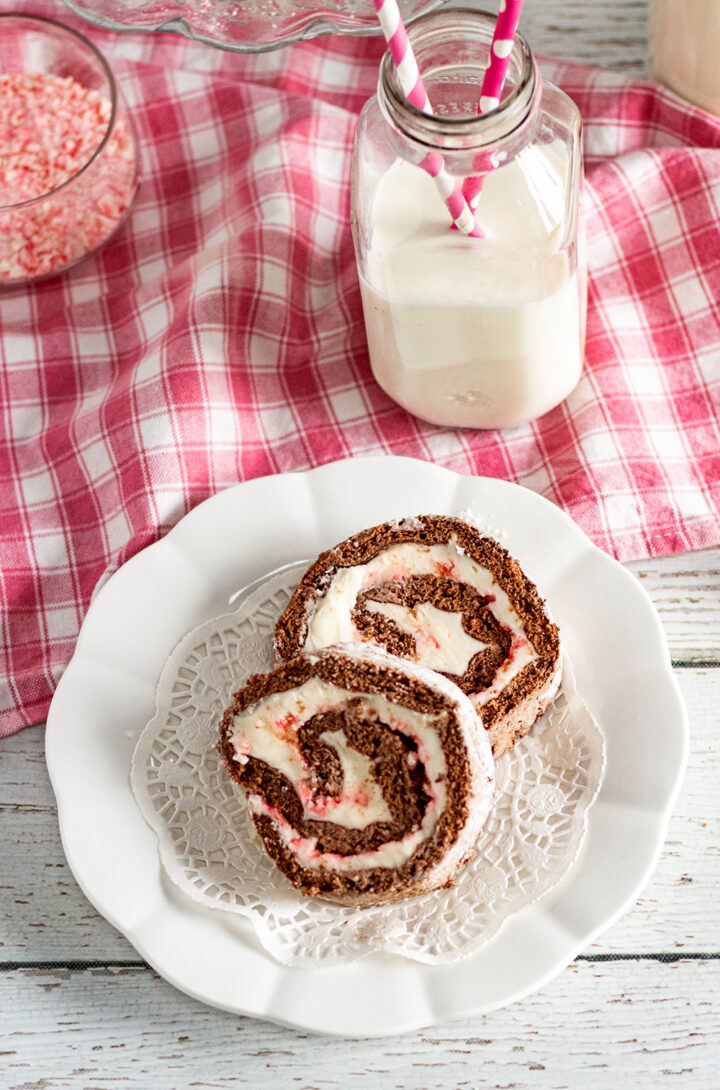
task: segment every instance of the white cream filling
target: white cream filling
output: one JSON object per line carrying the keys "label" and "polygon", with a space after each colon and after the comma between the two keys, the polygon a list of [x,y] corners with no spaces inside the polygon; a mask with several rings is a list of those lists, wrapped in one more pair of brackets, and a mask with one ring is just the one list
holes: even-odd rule
{"label": "white cream filling", "polygon": [[[295,689],[272,694],[235,716],[230,737],[238,760],[244,763],[250,756],[262,760],[285,775],[295,788],[306,819],[329,821],[347,828],[362,829],[375,822],[390,821],[391,815],[383,795],[373,775],[370,759],[350,746],[342,731],[325,731],[320,737],[336,750],[343,770],[343,787],[337,799],[319,794],[315,776],[298,747],[297,732],[314,715],[335,710],[342,711],[350,700],[359,702],[362,717],[381,722],[414,740],[426,773],[431,797],[421,827],[398,842],[389,843],[366,855],[373,860],[358,866],[395,866],[411,856],[420,842],[431,835],[439,814],[444,809],[446,794],[445,782],[446,764],[440,741],[432,724],[436,718],[395,704],[380,694],[354,693],[314,677]],[[333,869],[355,869],[355,863],[345,863],[343,857],[315,852],[316,841],[303,838],[271,807],[254,795],[248,800],[252,810],[271,815],[282,838],[306,866],[327,866]]]}
{"label": "white cream filling", "polygon": [[460,613],[441,610],[428,602],[423,602],[411,607],[395,603],[379,602],[369,599],[364,603],[367,610],[381,615],[393,621],[400,630],[413,636],[419,661],[428,668],[460,676],[464,674],[474,656],[489,645],[471,636],[464,630]]}
{"label": "white cream filling", "polygon": [[[382,793],[372,775],[370,758],[350,746],[342,730],[327,731],[320,735],[320,740],[330,745],[335,751],[341,764],[343,783],[341,794],[336,798],[327,798],[327,819],[348,828],[364,828],[372,822],[392,821],[392,816]],[[306,808],[316,811],[324,807],[318,807],[311,795]]]}
{"label": "white cream filling", "polygon": [[[358,596],[373,586],[387,582],[401,582],[411,576],[429,574],[443,576],[474,587],[481,594],[494,596],[489,607],[500,624],[510,630],[512,637],[511,654],[499,669],[489,688],[471,696],[474,702],[483,705],[499,692],[526,666],[539,656],[525,636],[521,620],[505,592],[495,580],[492,573],[463,552],[455,542],[427,546],[410,542],[391,546],[366,564],[338,569],[322,596],[316,601],[309,623],[304,650],[312,651],[338,643],[365,640],[366,636],[356,628],[351,617]],[[471,648],[461,638],[471,639],[462,628],[460,615],[435,610],[444,617],[456,616],[458,621],[451,627],[446,661],[466,662],[463,670],[432,664],[439,659],[432,639],[416,640],[416,661],[423,666],[456,674],[463,674],[472,656],[464,657]],[[374,603],[368,599],[367,608],[383,613],[388,603]],[[474,640],[477,645],[473,654],[485,646]]]}
{"label": "white cream filling", "polygon": [[437,804],[433,801],[427,807],[420,827],[407,835],[401,840],[382,844],[376,849],[347,856],[317,850],[317,838],[301,837],[283,817],[258,796],[252,794],[247,801],[251,812],[263,814],[271,818],[283,843],[296,857],[303,867],[316,870],[321,869],[339,872],[352,872],[380,867],[396,869],[412,856],[422,842],[432,835],[438,816]]}

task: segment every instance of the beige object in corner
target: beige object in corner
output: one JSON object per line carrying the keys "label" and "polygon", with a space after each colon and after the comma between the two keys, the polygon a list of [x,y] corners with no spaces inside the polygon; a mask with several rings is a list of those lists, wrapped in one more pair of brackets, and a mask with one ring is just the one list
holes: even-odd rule
{"label": "beige object in corner", "polygon": [[697,106],[720,116],[720,0],[650,0],[649,19],[649,41],[651,70],[656,79]]}

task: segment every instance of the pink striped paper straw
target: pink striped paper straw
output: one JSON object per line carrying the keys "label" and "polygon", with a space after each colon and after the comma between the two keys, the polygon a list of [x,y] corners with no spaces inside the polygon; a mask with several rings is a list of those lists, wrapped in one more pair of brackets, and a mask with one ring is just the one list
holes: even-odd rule
{"label": "pink striped paper straw", "polygon": [[[501,0],[500,7],[492,40],[490,54],[490,60],[483,79],[477,113],[482,114],[494,109],[498,106],[501,100],[504,83],[523,5],[523,0]],[[463,195],[470,204],[476,202],[483,185],[485,178],[493,167],[467,179],[463,185]]]}
{"label": "pink striped paper straw", "polygon": [[[399,83],[407,99],[421,111],[431,116],[433,112],[396,0],[373,0],[386,42],[397,71]],[[427,155],[420,165],[433,179],[455,225],[462,233],[474,237],[484,237],[477,225],[472,211],[462,193],[460,186],[445,169],[444,161],[440,152]]]}

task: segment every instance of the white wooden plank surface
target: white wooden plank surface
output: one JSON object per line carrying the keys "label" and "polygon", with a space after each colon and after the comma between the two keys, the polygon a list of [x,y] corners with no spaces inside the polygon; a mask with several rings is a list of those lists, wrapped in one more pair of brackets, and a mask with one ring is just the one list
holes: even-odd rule
{"label": "white wooden plank surface", "polygon": [[[632,74],[647,74],[647,0],[615,0],[613,2],[590,0],[525,0],[520,28],[528,40],[534,52],[566,61],[600,66]],[[470,4],[486,10],[497,10],[498,4],[489,0]]]}
{"label": "white wooden plank surface", "polygon": [[499,1012],[421,1032],[371,1042],[321,1038],[211,1010],[170,989],[152,973],[135,969],[93,970],[27,970],[0,975],[0,1006],[3,1011],[2,1049],[7,1090],[115,1090],[117,1086],[159,1090],[247,1087],[256,1090],[378,1090],[437,1090],[490,1088],[548,1090],[613,1090],[630,1085],[636,1090],[718,1090],[717,1058],[720,1034],[720,961],[683,961],[669,966],[654,962],[576,963],[541,992]]}
{"label": "white wooden plank surface", "polygon": [[720,663],[720,549],[711,549],[661,558],[653,561],[637,561],[627,566],[634,572],[653,601],[661,617],[668,640],[673,660],[679,663]]}

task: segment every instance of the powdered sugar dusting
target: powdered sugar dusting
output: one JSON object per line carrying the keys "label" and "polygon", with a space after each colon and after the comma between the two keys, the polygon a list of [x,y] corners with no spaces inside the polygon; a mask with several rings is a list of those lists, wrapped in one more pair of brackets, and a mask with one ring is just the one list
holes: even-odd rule
{"label": "powdered sugar dusting", "polygon": [[410,516],[395,520],[391,520],[389,524],[391,527],[408,531],[420,531],[425,528],[425,524],[421,518],[417,516]]}
{"label": "powdered sugar dusting", "polygon": [[468,523],[486,535],[508,548],[508,535],[505,529],[497,525],[488,514],[486,510],[479,510],[472,505],[463,509],[457,513],[456,517]]}

